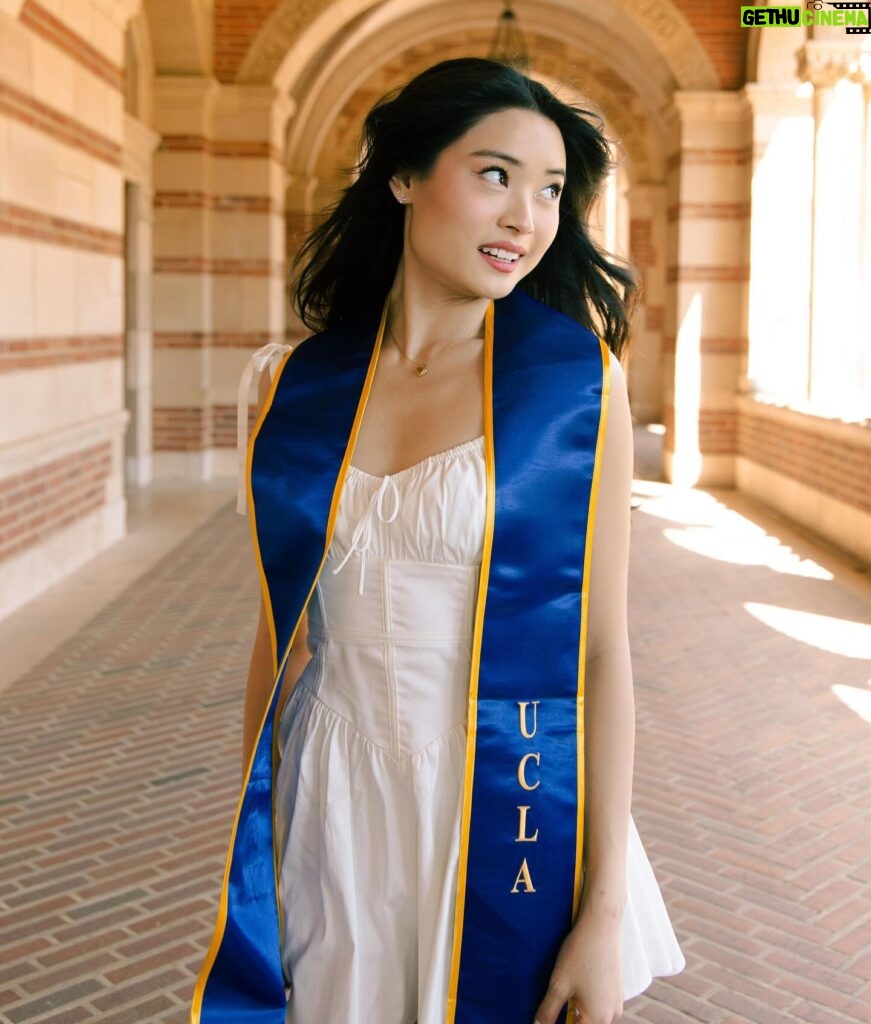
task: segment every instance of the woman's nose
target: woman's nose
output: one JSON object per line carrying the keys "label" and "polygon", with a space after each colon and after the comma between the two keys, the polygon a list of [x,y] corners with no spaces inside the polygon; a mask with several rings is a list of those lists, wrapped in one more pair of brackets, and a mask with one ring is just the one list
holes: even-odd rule
{"label": "woman's nose", "polygon": [[521,193],[516,193],[508,203],[500,222],[500,226],[510,227],[519,232],[528,234],[532,232],[534,225],[532,206],[532,199]]}

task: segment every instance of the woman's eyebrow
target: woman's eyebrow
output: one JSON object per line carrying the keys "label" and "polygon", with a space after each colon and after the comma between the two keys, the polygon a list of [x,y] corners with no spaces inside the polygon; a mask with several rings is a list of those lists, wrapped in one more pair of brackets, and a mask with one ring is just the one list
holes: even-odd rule
{"label": "woman's eyebrow", "polygon": [[[522,166],[522,162],[517,158],[503,152],[490,150],[480,150],[472,153],[471,156],[482,156],[498,158],[503,160],[515,166]],[[547,169],[545,173],[561,175],[565,177],[566,173],[564,169],[556,168]]]}

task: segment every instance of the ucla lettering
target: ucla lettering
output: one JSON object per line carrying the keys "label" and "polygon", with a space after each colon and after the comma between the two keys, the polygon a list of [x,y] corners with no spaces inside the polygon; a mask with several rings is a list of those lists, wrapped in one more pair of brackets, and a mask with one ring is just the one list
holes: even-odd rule
{"label": "ucla lettering", "polygon": [[[537,732],[537,712],[540,701],[518,701],[520,735],[527,740],[534,738]],[[517,781],[522,790],[529,792],[537,790],[541,783],[539,778],[531,781],[527,778],[528,764],[531,759],[540,768],[541,751],[529,751],[521,757],[517,767]],[[517,805],[519,817],[515,842],[538,842],[539,831],[537,827],[532,835],[528,834],[527,817],[532,805]],[[522,891],[532,893],[536,891],[532,881],[528,860],[524,857],[510,893],[515,894]],[[532,710],[531,715],[531,725],[528,711],[531,705]]]}
{"label": "ucla lettering", "polygon": [[[535,736],[537,729],[537,708],[540,701],[519,701],[520,726],[520,731],[522,736],[527,739],[531,739]],[[533,709],[533,724],[532,731],[528,730],[526,718],[526,710],[531,702]]]}
{"label": "ucla lettering", "polygon": [[538,829],[536,829],[534,835],[530,836],[526,835],[527,817],[527,813],[529,810],[529,805],[518,805],[519,816],[518,831],[518,835],[515,842],[537,842],[538,834]]}
{"label": "ucla lettering", "polygon": [[523,884],[525,891],[530,893],[534,893],[535,889],[532,883],[530,872],[526,858],[524,858],[521,865],[513,887],[511,891],[512,894],[519,892],[518,885]]}
{"label": "ucla lettering", "polygon": [[536,765],[540,765],[540,752],[531,752],[524,755],[521,759],[518,765],[517,776],[521,788],[527,791],[533,791],[538,788],[540,784],[540,780],[536,780],[534,784],[529,784],[526,775],[526,764],[531,759],[535,760]]}

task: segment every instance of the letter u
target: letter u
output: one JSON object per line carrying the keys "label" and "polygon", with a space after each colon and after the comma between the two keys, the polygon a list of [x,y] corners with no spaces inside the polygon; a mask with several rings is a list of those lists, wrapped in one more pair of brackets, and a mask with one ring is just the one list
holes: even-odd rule
{"label": "letter u", "polygon": [[[533,738],[537,731],[537,708],[540,701],[519,701],[520,727],[520,731],[522,736],[527,739]],[[533,709],[533,722],[532,731],[529,731],[528,727],[526,710],[531,702]]]}

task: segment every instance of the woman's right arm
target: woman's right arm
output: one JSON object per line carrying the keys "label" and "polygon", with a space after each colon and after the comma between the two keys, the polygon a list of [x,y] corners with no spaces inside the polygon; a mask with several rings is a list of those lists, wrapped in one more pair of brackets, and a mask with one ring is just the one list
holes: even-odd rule
{"label": "woman's right arm", "polygon": [[[275,671],[268,619],[264,599],[261,593],[259,618],[250,661],[244,702],[242,752],[242,775],[244,779],[254,748],[260,724],[266,711],[275,678]],[[289,655],[275,718],[277,723],[287,698],[310,658],[307,646],[307,609],[303,616]],[[270,384],[269,374],[264,372],[259,380],[258,409],[262,407],[268,395]]]}

